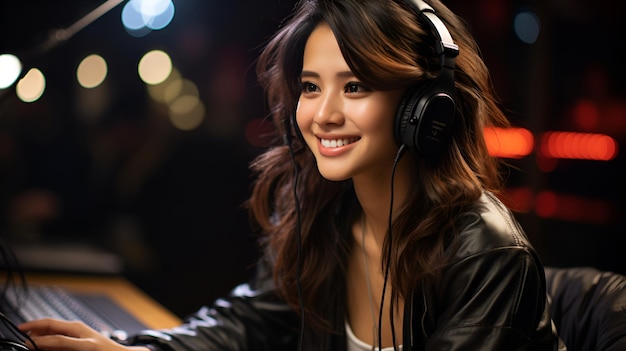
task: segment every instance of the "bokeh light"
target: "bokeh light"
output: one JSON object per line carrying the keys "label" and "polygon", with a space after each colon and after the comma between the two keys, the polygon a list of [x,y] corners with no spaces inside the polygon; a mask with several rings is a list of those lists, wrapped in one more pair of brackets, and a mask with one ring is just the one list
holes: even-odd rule
{"label": "bokeh light", "polygon": [[143,36],[154,30],[159,30],[165,28],[173,19],[175,11],[175,6],[171,0],[130,0],[123,8],[121,17],[123,25],[130,34],[138,37]]}
{"label": "bokeh light", "polygon": [[98,86],[103,82],[107,75],[107,64],[103,57],[96,54],[92,54],[84,58],[80,63],[77,69],[77,79],[80,85],[85,88],[94,88]]}
{"label": "bokeh light", "polygon": [[591,131],[597,128],[600,122],[601,118],[601,114],[600,109],[597,103],[591,99],[579,99],[575,104],[573,108],[573,119],[577,127],[582,129]]}
{"label": "bokeh light", "polygon": [[164,11],[151,17],[146,23],[146,27],[147,27],[153,30],[159,30],[165,28],[172,20],[174,16],[175,8],[171,1],[167,1],[167,6]]}
{"label": "bokeh light", "polygon": [[31,68],[28,72],[16,85],[16,93],[19,99],[25,102],[32,102],[37,101],[41,97],[45,90],[46,82],[45,78],[43,74],[40,70],[36,68]]}
{"label": "bokeh light", "polygon": [[275,135],[275,130],[271,120],[262,118],[255,118],[248,122],[245,128],[245,133],[246,139],[250,145],[257,147],[268,147],[274,139]]}
{"label": "bokeh light", "polygon": [[184,131],[189,131],[197,128],[201,124],[204,119],[205,109],[203,102],[198,97],[190,95],[183,95],[178,98],[169,105],[169,115],[171,123],[177,128]]}
{"label": "bokeh light", "polygon": [[22,65],[18,57],[14,55],[10,54],[2,54],[0,57],[0,89],[4,89],[12,85],[18,78],[21,72]]}
{"label": "bokeh light", "polygon": [[601,134],[591,133],[563,132],[546,132],[541,139],[541,146],[540,151],[545,157],[556,158],[607,161],[616,157],[618,150],[617,142],[609,136]]}
{"label": "bokeh light", "polygon": [[175,90],[180,91],[182,84],[182,78],[179,72],[174,66],[169,76],[162,82],[158,84],[147,85],[148,94],[153,100],[159,103],[167,103],[172,101],[168,101],[168,91],[171,89]]}
{"label": "bokeh light", "polygon": [[515,33],[519,39],[523,42],[528,44],[532,44],[536,42],[540,33],[540,22],[538,17],[532,12],[527,11],[519,13],[515,16],[514,23],[514,29]]}
{"label": "bokeh light", "polygon": [[140,77],[144,83],[152,85],[161,83],[166,80],[172,71],[172,63],[168,54],[160,50],[154,50],[145,54],[141,59],[138,66],[138,72]]}
{"label": "bokeh light", "polygon": [[486,142],[489,153],[493,156],[507,158],[520,158],[528,155],[532,152],[534,145],[534,138],[532,134],[529,130],[522,128],[485,128],[484,133],[485,142]]}

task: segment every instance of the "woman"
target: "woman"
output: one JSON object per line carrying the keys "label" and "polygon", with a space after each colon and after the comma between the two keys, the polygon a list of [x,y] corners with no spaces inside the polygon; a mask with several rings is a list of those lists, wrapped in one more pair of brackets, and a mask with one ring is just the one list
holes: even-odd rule
{"label": "woman", "polygon": [[232,295],[190,316],[182,327],[161,331],[147,331],[123,343],[113,341],[79,323],[45,320],[26,323],[20,328],[30,333],[39,348],[54,350],[125,350],[129,348],[171,350],[368,350],[378,346],[388,350],[553,350],[559,347],[558,337],[553,333],[546,298],[543,266],[513,216],[495,197],[501,186],[497,161],[488,155],[482,133],[484,126],[507,126],[507,120],[497,106],[487,71],[463,22],[437,0],[426,3],[384,0],[304,0],[268,44],[257,62],[259,77],[267,92],[274,122],[286,145],[277,144],[259,157],[252,165],[258,176],[248,207],[265,238],[257,280],[233,290]]}

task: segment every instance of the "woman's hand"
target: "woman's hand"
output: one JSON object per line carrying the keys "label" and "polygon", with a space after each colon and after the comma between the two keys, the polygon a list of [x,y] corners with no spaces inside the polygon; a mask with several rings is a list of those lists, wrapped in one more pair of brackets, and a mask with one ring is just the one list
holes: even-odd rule
{"label": "woman's hand", "polygon": [[17,327],[24,332],[28,333],[39,350],[59,351],[148,351],[146,347],[130,347],[122,345],[103,334],[78,321],[66,321],[54,319],[42,319],[23,323]]}

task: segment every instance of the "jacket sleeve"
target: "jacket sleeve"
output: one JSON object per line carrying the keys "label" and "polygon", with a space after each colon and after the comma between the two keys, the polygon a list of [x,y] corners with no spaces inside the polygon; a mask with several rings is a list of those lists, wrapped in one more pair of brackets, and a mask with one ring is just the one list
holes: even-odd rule
{"label": "jacket sleeve", "polygon": [[438,318],[432,321],[435,329],[427,341],[427,350],[508,350],[551,350],[555,349],[550,317],[546,307],[545,279],[542,267],[528,247],[512,246],[496,248],[469,256],[451,266],[446,270],[436,297],[436,302],[432,304],[439,311],[431,311]]}
{"label": "jacket sleeve", "polygon": [[132,345],[145,345],[153,349],[167,351],[235,350],[242,351],[295,349],[299,330],[299,319],[296,313],[282,300],[276,294],[270,273],[262,264],[254,281],[249,284],[242,284],[232,290],[228,297],[216,300],[212,305],[203,307],[185,319],[183,324],[175,328],[164,330],[146,330],[132,337],[128,342]]}

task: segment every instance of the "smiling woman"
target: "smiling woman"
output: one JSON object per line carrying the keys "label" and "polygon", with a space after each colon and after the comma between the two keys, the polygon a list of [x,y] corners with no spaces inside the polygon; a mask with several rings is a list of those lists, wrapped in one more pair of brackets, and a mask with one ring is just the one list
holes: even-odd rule
{"label": "smiling woman", "polygon": [[[351,71],[343,56],[332,31],[328,25],[320,24],[311,34],[304,49],[303,66],[301,77],[302,91],[296,112],[298,128],[305,141],[315,156],[318,169],[326,179],[340,181],[352,178],[356,181],[363,178],[390,184],[389,175],[397,149],[397,145],[393,138],[393,121],[396,107],[399,103],[404,91],[400,89],[385,91],[373,90],[360,81]],[[406,188],[399,186],[397,191],[401,194],[407,194]],[[386,178],[379,178],[386,173]]]}
{"label": "smiling woman", "polygon": [[250,165],[256,177],[248,205],[254,227],[261,236],[262,257],[258,263],[258,274],[250,283],[237,286],[229,296],[193,313],[177,329],[139,332],[123,344],[114,343],[82,324],[50,320],[31,321],[21,326],[42,349],[146,351],[221,350],[452,350],[564,350],[552,326],[543,264],[520,225],[498,197],[502,187],[498,160],[490,155],[484,136],[485,127],[508,127],[508,122],[495,99],[488,71],[464,22],[438,0],[421,1],[339,0],[303,0],[262,50],[257,66],[259,81],[266,90],[276,134],[275,142]]}

